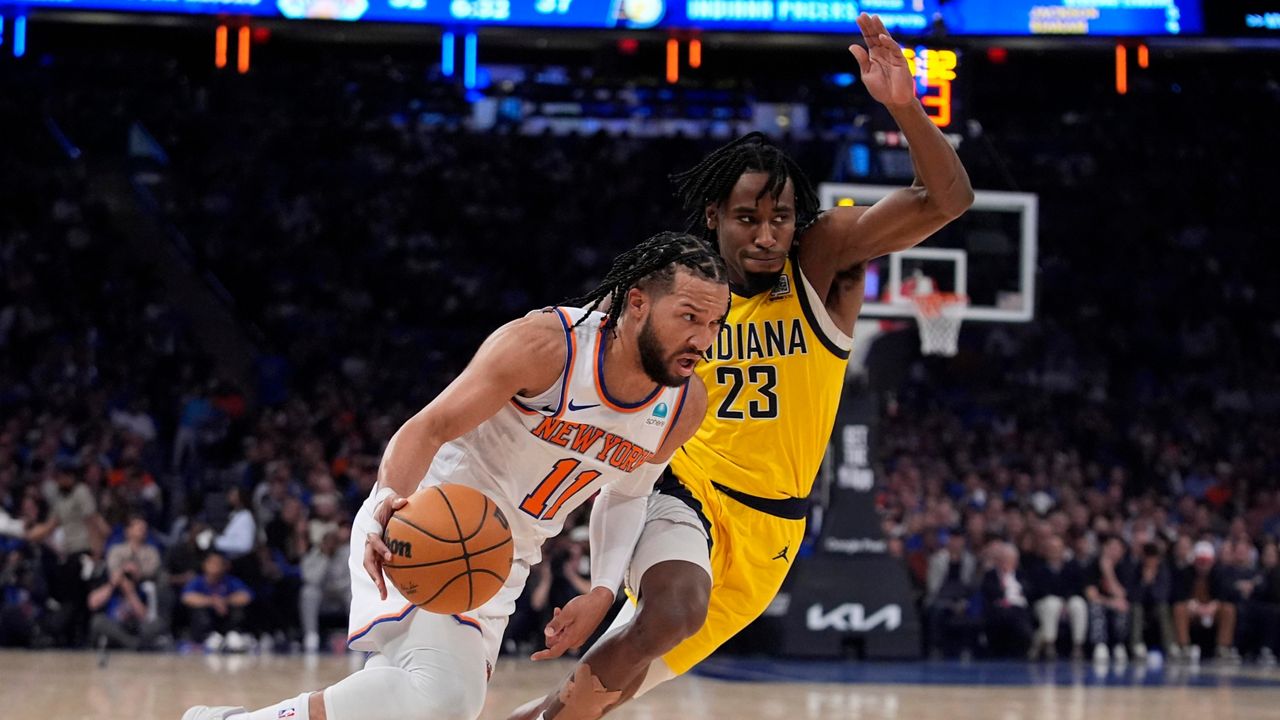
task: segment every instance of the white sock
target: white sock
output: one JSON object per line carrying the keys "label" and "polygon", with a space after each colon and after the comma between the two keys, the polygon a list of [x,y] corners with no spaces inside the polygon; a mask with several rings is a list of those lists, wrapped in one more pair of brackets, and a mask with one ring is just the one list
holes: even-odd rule
{"label": "white sock", "polygon": [[288,699],[259,710],[230,716],[227,720],[309,720],[309,702],[310,692],[305,692],[296,698]]}

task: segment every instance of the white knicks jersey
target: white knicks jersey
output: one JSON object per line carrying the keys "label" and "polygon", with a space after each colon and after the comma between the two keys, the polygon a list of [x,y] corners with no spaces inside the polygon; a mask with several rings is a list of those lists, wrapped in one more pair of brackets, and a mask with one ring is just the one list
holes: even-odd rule
{"label": "white knicks jersey", "polygon": [[[533,565],[540,560],[543,541],[560,533],[566,517],[605,485],[616,482],[652,483],[657,476],[656,467],[644,472],[680,416],[687,393],[687,383],[675,388],[656,385],[650,396],[635,404],[624,404],[611,397],[602,374],[607,335],[600,329],[606,316],[595,311],[574,327],[587,311],[574,308],[553,308],[564,328],[568,362],[559,381],[537,397],[514,397],[496,414],[466,434],[442,446],[420,487],[453,482],[478,489],[494,500],[509,520],[515,544],[515,558]],[[649,491],[646,487],[633,489],[637,495]]]}

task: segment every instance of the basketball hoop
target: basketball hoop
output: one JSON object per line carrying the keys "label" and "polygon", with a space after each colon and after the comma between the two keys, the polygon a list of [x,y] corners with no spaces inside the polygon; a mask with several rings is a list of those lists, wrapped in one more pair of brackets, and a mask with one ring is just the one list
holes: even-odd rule
{"label": "basketball hoop", "polygon": [[922,354],[952,357],[957,354],[959,333],[968,301],[968,297],[949,293],[928,293],[913,295],[908,299],[912,302],[914,314],[918,324],[921,341]]}

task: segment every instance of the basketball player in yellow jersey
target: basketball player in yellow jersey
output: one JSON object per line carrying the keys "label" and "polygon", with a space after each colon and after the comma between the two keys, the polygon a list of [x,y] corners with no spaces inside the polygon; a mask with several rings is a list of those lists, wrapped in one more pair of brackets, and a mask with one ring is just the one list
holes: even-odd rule
{"label": "basketball player in yellow jersey", "polygon": [[[734,297],[725,326],[697,370],[708,390],[708,410],[700,429],[675,454],[632,557],[627,583],[639,606],[631,606],[555,692],[516,711],[515,719],[580,720],[601,716],[624,701],[690,669],[762,613],[781,586],[804,535],[809,493],[827,447],[843,385],[853,328],[862,303],[864,265],[873,258],[913,246],[967,210],[974,196],[961,161],[915,99],[912,76],[902,53],[878,18],[862,15],[859,20],[867,48],[850,47],[869,93],[888,108],[907,138],[918,177],[916,183],[867,208],[837,208],[820,214],[817,193],[793,161],[758,134],[748,135],[712,153],[692,169],[672,177],[703,238],[717,246],[727,265]],[[580,643],[600,619],[583,615],[608,609],[580,602],[572,614],[562,613],[547,627],[548,648],[534,658],[555,656]]]}

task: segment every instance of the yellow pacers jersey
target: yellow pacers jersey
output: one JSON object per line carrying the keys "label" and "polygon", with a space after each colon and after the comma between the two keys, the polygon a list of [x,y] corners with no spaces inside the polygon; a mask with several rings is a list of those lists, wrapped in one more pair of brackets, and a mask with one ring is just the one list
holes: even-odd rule
{"label": "yellow pacers jersey", "polygon": [[789,258],[773,290],[750,297],[734,296],[726,324],[698,370],[708,390],[708,411],[698,432],[676,452],[670,465],[676,476],[698,492],[710,481],[762,498],[806,497],[819,470],[834,423],[853,340],[835,325],[821,300]]}

